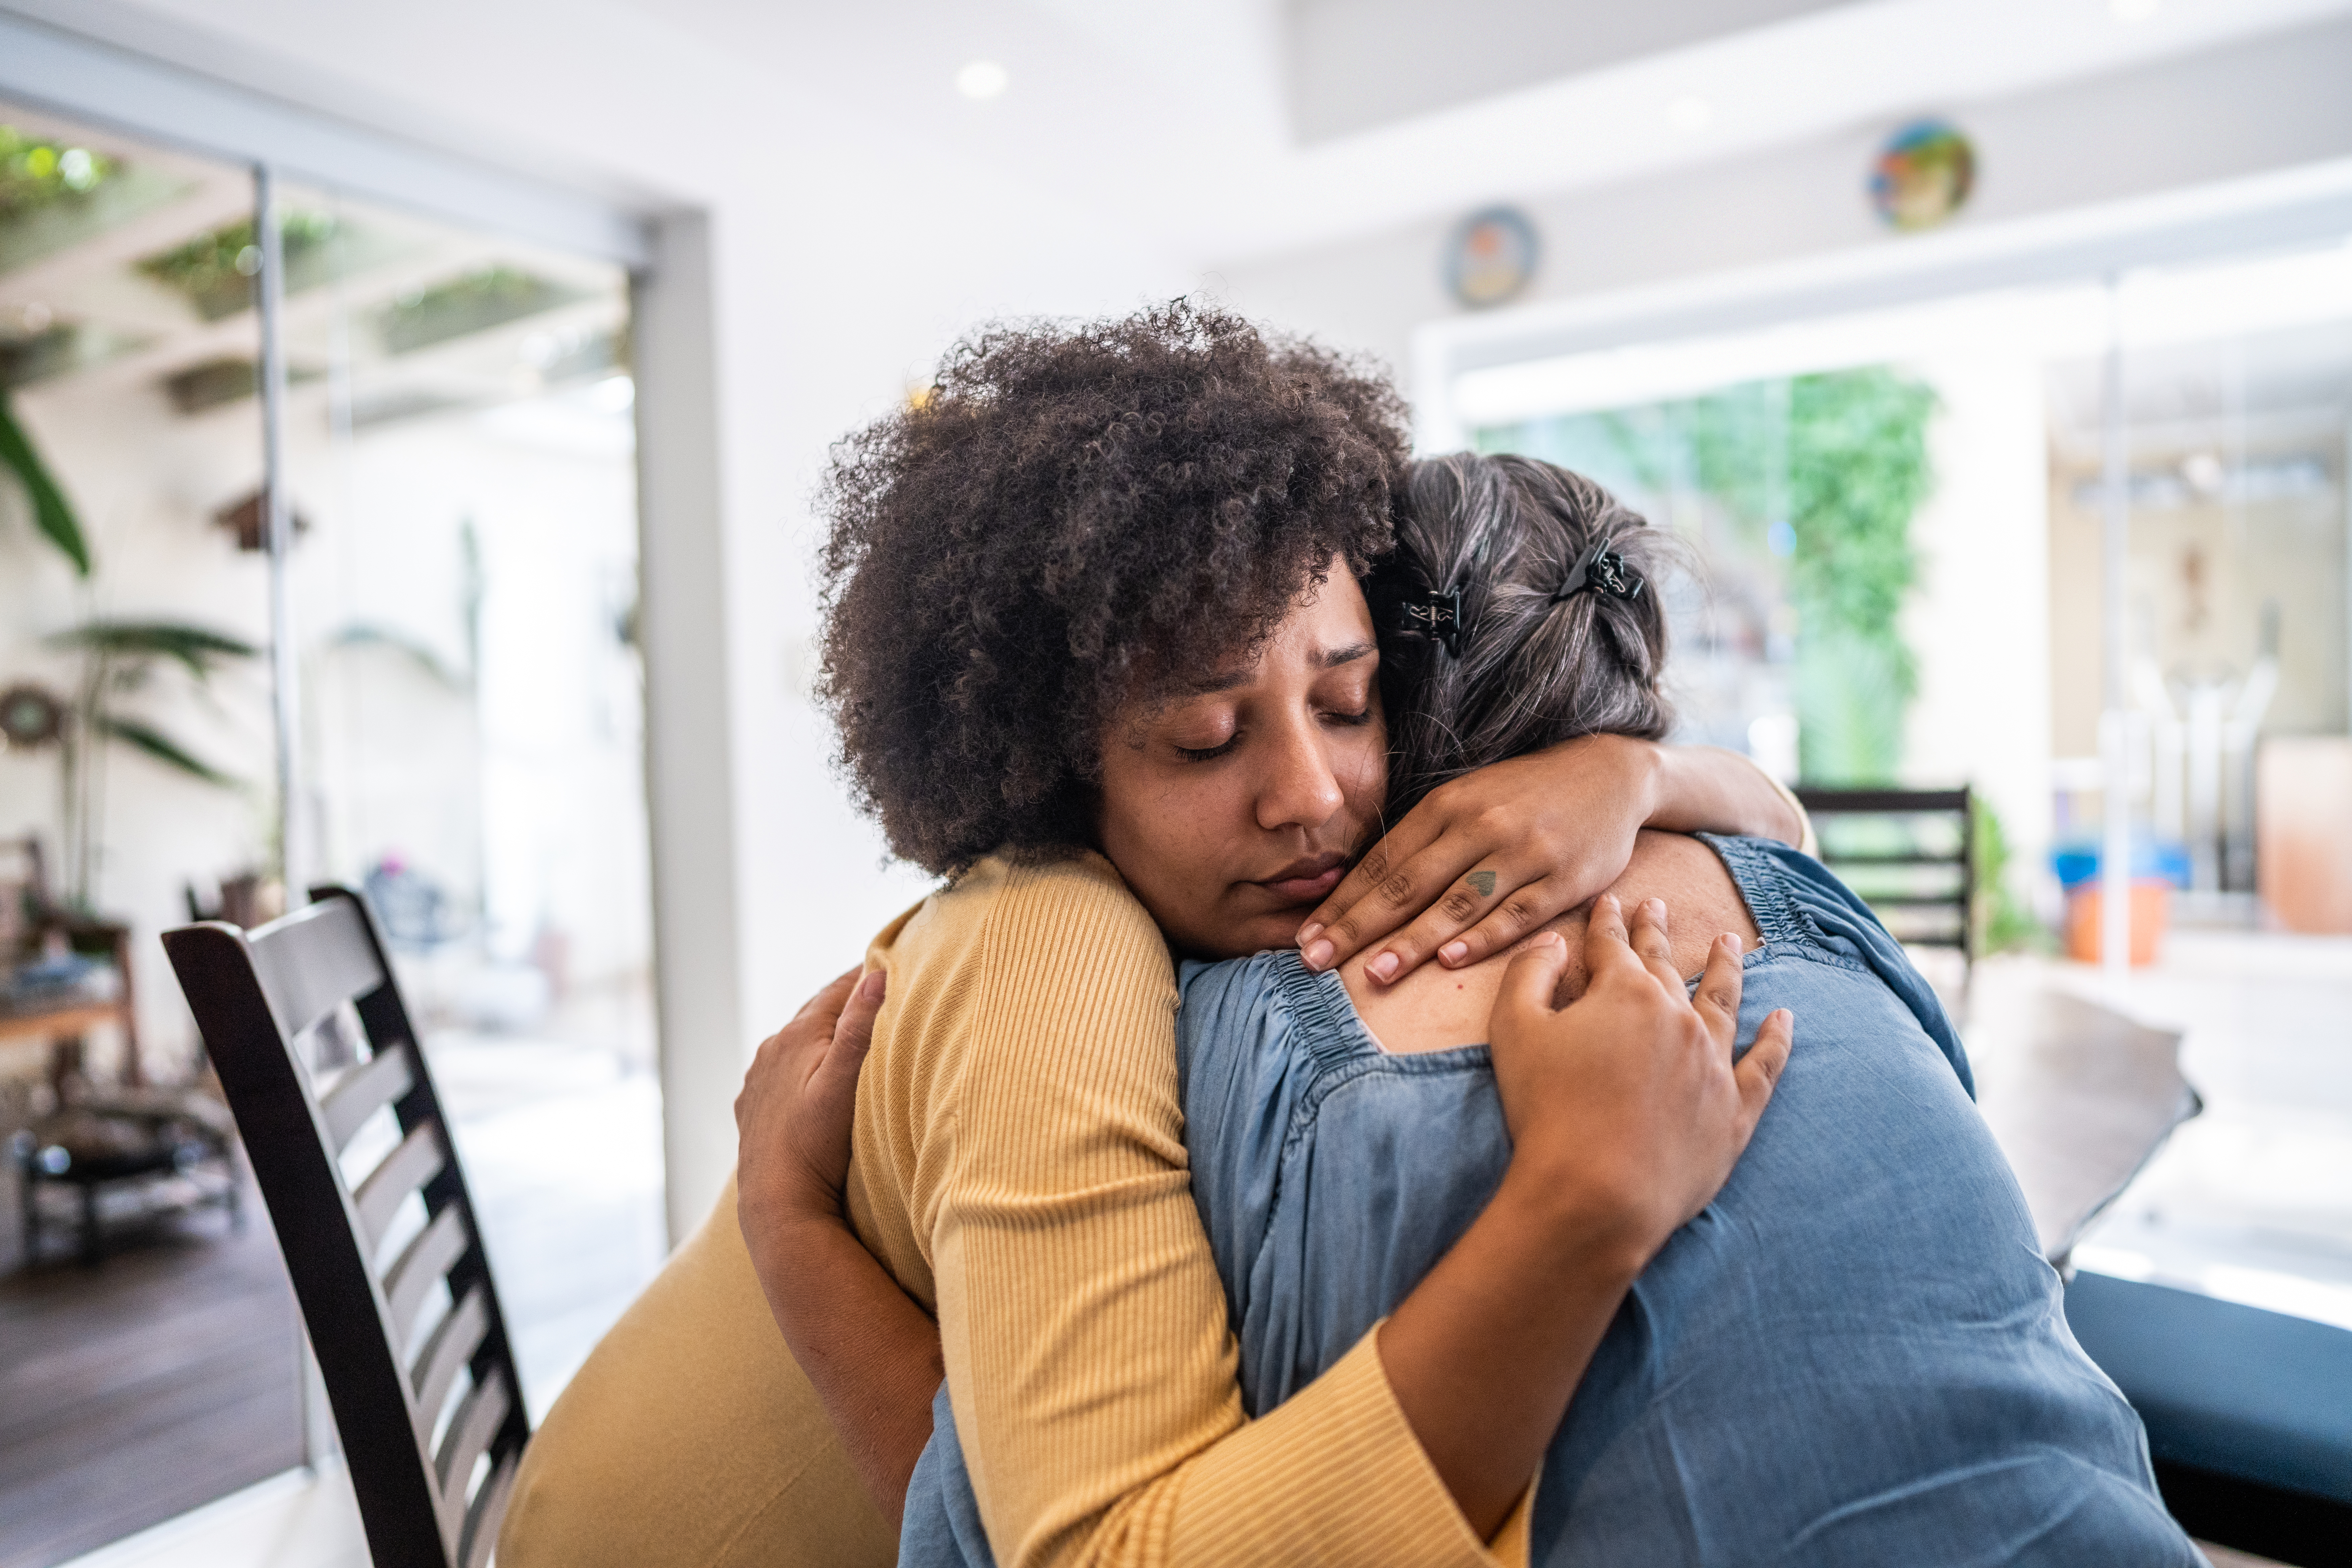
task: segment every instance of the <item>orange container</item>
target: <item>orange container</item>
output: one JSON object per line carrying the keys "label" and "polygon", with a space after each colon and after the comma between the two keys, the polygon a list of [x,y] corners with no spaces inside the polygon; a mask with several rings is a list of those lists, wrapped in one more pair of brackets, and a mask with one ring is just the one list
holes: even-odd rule
{"label": "orange container", "polygon": [[[2129,962],[2134,967],[2154,964],[2168,921],[2171,884],[2163,879],[2135,879],[2131,887],[2128,928]],[[2077,887],[2067,895],[2067,956],[2082,963],[2101,963],[2101,931],[2103,901],[2099,884],[2095,880]]]}

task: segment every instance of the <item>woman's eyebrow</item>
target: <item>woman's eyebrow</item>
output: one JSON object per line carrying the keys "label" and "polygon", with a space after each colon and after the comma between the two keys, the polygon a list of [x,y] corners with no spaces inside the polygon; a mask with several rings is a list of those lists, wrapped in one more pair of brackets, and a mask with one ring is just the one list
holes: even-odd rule
{"label": "woman's eyebrow", "polygon": [[[1213,695],[1242,687],[1256,677],[1256,669],[1252,668],[1203,676],[1177,682],[1174,689],[1182,698]],[[1319,652],[1315,658],[1316,667],[1322,669],[1336,668],[1361,658],[1377,651],[1377,643],[1369,640]]]}

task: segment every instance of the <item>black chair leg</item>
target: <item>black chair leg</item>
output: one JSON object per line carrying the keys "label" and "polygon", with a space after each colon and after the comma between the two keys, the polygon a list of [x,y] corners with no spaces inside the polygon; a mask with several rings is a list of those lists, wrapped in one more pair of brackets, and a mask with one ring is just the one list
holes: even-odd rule
{"label": "black chair leg", "polygon": [[94,1268],[103,1261],[103,1253],[96,1183],[84,1183],[81,1187],[82,1230],[80,1251],[81,1261],[87,1266]]}

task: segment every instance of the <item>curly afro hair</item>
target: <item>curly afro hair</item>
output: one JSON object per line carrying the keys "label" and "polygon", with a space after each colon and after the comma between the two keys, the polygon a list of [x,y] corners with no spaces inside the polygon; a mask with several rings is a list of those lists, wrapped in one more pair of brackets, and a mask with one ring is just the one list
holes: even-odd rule
{"label": "curly afro hair", "polygon": [[1234,315],[1180,300],[1115,321],[992,325],[950,350],[929,395],[838,445],[821,498],[830,531],[821,560],[824,621],[818,694],[838,727],[841,761],[862,806],[877,817],[896,855],[948,876],[1000,849],[1032,858],[1093,845],[1100,746],[1117,710],[1259,646],[1303,589],[1340,563],[1360,574],[1391,544],[1390,506],[1406,461],[1403,406],[1386,380],[1318,347],[1266,333]]}

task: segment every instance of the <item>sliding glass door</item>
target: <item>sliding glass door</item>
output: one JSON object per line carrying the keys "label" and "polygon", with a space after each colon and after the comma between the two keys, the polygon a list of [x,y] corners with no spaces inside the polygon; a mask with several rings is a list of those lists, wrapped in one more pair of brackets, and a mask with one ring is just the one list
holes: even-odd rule
{"label": "sliding glass door", "polygon": [[[390,936],[473,1182],[535,1417],[664,1254],[640,658],[628,277],[619,266],[298,183],[272,182],[276,245],[257,224],[255,171],[0,100],[0,1564],[51,1564],[293,1465],[332,1437],[305,1415],[299,1322],[273,1244],[155,934],[194,915],[257,922],[327,879],[363,889]],[[138,1179],[76,1185],[92,1151],[152,1142],[163,1117],[199,1152]]]}

